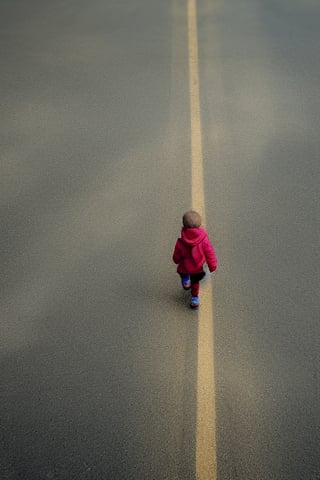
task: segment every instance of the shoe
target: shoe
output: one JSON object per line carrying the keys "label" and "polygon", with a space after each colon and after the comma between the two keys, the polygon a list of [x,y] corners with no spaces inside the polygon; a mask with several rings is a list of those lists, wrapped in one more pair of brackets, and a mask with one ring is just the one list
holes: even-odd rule
{"label": "shoe", "polygon": [[195,308],[199,307],[200,303],[199,297],[195,296],[192,296],[191,298],[191,302],[190,304],[191,308]]}
{"label": "shoe", "polygon": [[184,278],[182,278],[181,283],[182,283],[182,287],[186,290],[189,290],[191,287],[191,283],[190,276]]}

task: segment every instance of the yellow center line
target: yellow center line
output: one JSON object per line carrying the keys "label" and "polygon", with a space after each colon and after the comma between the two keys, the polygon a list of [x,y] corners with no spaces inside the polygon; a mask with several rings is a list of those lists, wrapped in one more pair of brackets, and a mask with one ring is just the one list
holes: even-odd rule
{"label": "yellow center line", "polygon": [[[215,423],[215,400],[213,352],[213,298],[211,284],[202,286],[201,295],[201,305],[198,315],[198,360],[197,383],[197,413],[196,436],[196,480],[216,480],[217,476],[216,469],[216,446]],[[199,92],[198,57],[197,23],[196,0],[188,0],[188,37],[189,59],[190,110],[191,124],[192,198],[192,207],[201,214],[205,225],[205,203],[203,173],[202,141],[200,107]]]}

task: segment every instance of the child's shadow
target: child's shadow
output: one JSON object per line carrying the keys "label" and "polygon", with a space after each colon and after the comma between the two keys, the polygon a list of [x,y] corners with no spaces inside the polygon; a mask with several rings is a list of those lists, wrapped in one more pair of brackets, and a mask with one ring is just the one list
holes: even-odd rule
{"label": "child's shadow", "polygon": [[151,282],[146,283],[142,281],[138,282],[134,281],[127,281],[124,289],[126,292],[130,292],[128,295],[134,298],[138,295],[143,297],[143,303],[150,303],[162,309],[164,305],[174,310],[181,311],[181,309],[186,310],[190,309],[191,290],[186,291],[176,282],[167,281],[162,281],[158,284]]}
{"label": "child's shadow", "polygon": [[178,289],[172,290],[170,291],[169,296],[167,293],[167,298],[169,298],[170,302],[170,304],[174,306],[180,310],[180,307],[184,309],[184,310],[187,309],[191,311],[193,310],[190,308],[191,292],[190,290],[186,291],[181,288],[182,289],[176,288]]}

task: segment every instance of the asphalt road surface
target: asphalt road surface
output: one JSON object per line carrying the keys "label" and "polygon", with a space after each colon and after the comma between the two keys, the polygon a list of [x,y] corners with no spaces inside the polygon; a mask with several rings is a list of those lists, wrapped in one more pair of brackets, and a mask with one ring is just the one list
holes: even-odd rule
{"label": "asphalt road surface", "polygon": [[[191,207],[190,124],[188,65],[187,2],[179,0],[29,0],[0,0],[1,130],[1,304],[0,479],[5,480],[190,480],[196,479],[197,313],[188,309],[186,293],[181,291],[171,256],[183,212]],[[214,352],[217,464],[217,480],[320,480],[320,278],[319,273],[320,41],[320,4],[318,0],[197,0],[200,94],[207,227],[221,264],[213,280],[214,312]]]}

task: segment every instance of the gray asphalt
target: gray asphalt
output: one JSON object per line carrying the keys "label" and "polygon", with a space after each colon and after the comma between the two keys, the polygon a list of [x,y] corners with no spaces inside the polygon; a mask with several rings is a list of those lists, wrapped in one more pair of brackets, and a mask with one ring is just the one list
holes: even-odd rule
{"label": "gray asphalt", "polygon": [[[0,480],[195,479],[195,447],[197,348],[197,315],[188,309],[186,293],[180,291],[171,257],[182,213],[190,207],[190,136],[186,7],[180,0],[39,1],[0,1],[1,121],[1,305]],[[207,226],[221,264],[214,280],[214,309],[218,480],[320,480],[320,345],[319,250],[320,4],[315,0],[214,0],[198,0],[198,26]]]}
{"label": "gray asphalt", "polygon": [[319,191],[320,63],[320,3],[313,1],[238,1],[226,2],[213,2],[210,6],[200,3],[200,42],[202,82],[202,106],[204,133],[207,205],[221,263],[219,275],[215,284],[215,337],[216,359],[218,479],[283,480],[320,479],[320,344]]}

